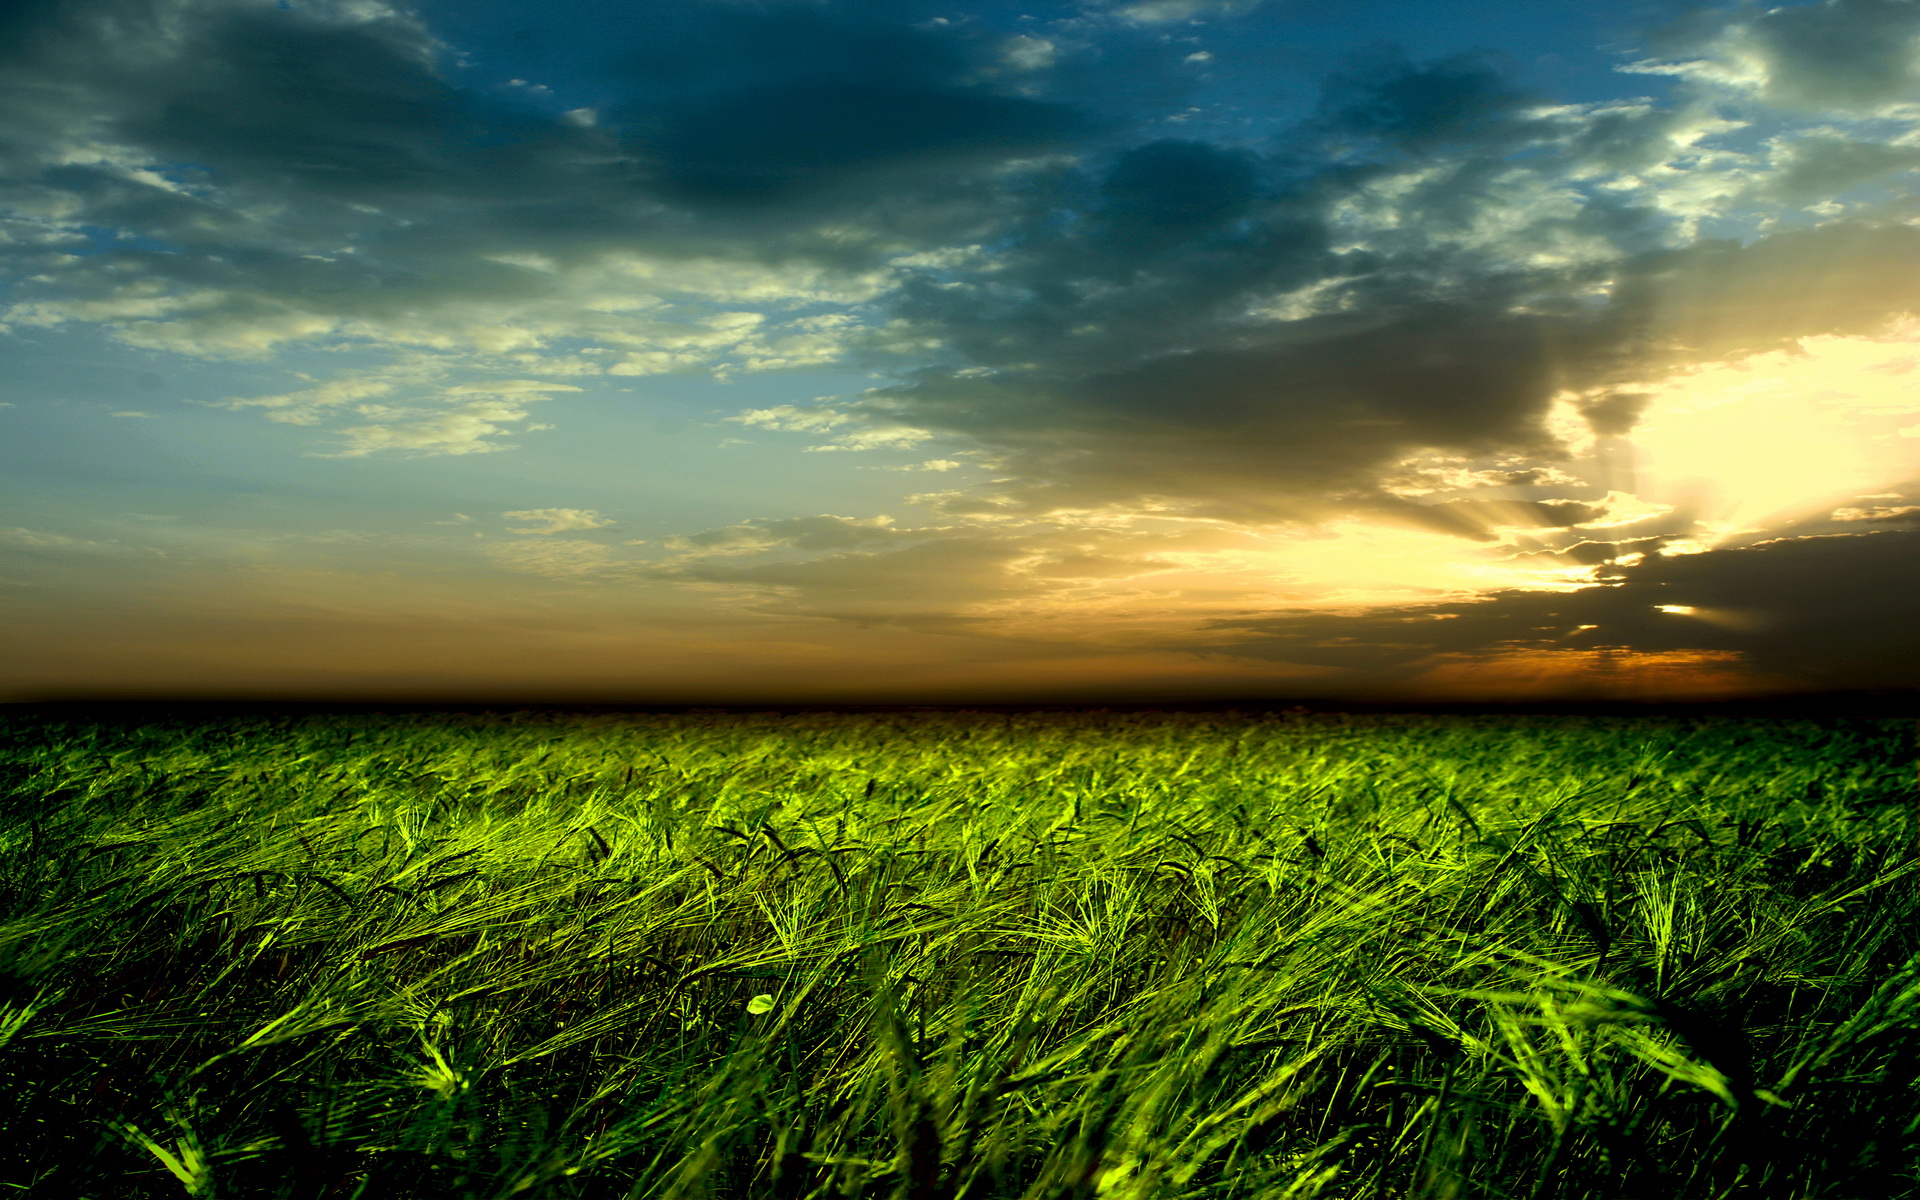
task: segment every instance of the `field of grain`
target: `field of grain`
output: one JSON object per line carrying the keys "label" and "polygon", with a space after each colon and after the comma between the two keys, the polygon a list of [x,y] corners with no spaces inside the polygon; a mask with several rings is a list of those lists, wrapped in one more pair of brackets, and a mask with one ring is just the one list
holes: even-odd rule
{"label": "field of grain", "polygon": [[1587,1200],[1885,1198],[1920,1195],[1920,903],[1916,903],[1913,730],[1910,721],[1083,713],[258,715],[132,722],[23,710],[5,719],[0,781],[0,1191],[53,1198],[812,1198],[1177,1200]]}

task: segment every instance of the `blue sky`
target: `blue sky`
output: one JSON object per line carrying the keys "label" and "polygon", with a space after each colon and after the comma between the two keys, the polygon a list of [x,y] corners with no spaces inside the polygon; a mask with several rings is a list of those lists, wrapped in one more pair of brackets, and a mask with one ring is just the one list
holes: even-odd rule
{"label": "blue sky", "polygon": [[115,695],[684,701],[1681,696],[1913,686],[1920,644],[1905,615],[1919,583],[1920,402],[1911,391],[1919,303],[1920,5],[1901,0],[1745,5],[1167,0],[955,6],[900,0],[384,4],[381,0],[38,0],[0,13],[0,604],[18,637],[3,687],[12,698]]}

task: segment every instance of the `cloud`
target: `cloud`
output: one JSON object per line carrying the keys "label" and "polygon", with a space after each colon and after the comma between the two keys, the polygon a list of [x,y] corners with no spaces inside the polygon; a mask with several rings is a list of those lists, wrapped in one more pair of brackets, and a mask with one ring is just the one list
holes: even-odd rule
{"label": "cloud", "polygon": [[834,192],[858,182],[867,185],[930,166],[984,165],[1019,155],[1063,148],[1085,123],[1063,106],[923,80],[892,79],[851,82],[822,79],[749,89],[714,99],[673,116],[653,143],[667,167],[662,183],[669,197],[701,204],[762,204]]}
{"label": "cloud", "polygon": [[1898,505],[1900,506],[1844,507],[1836,509],[1832,512],[1833,519],[1846,522],[1908,522],[1920,520],[1920,506],[1912,505]]}
{"label": "cloud", "polygon": [[526,420],[531,413],[522,405],[498,399],[455,405],[443,410],[430,412],[389,410],[380,415],[397,418],[342,428],[339,432],[346,445],[331,457],[361,457],[390,451],[413,456],[457,456],[495,452],[511,447],[495,439],[511,431],[510,426]]}
{"label": "cloud", "polygon": [[1153,25],[1189,21],[1212,16],[1230,14],[1256,7],[1260,0],[1121,0],[1121,2],[1103,6],[1123,20],[1146,25]]}
{"label": "cloud", "polygon": [[823,406],[804,407],[788,404],[746,411],[723,418],[730,422],[778,431],[832,435],[830,441],[806,446],[806,450],[816,452],[859,451],[879,449],[909,449],[932,438],[933,434],[926,430],[869,418],[848,429],[842,429],[857,420],[847,411]]}
{"label": "cloud", "polygon": [[[958,21],[915,2],[644,5],[609,26],[589,98],[547,99],[540,80],[490,81],[410,11],[371,0],[81,0],[10,8],[0,58],[0,160],[14,233],[0,250],[17,330],[86,322],[171,353],[262,358],[294,347],[379,349],[385,361],[220,404],[329,431],[340,457],[470,455],[503,449],[564,379],[850,364],[893,372],[888,383],[848,398],[753,407],[732,422],[807,437],[811,452],[914,449],[982,466],[982,480],[926,500],[976,538],[917,536],[850,517],[761,518],[677,539],[683,578],[831,595],[845,578],[928,596],[900,563],[945,576],[972,561],[988,596],[1043,588],[1020,571],[1147,572],[1156,559],[1111,548],[1035,550],[1027,523],[1160,514],[1266,531],[1362,515],[1580,564],[1673,547],[1683,516],[1601,538],[1573,528],[1621,516],[1604,487],[1566,473],[1575,441],[1628,437],[1648,419],[1661,377],[1834,334],[1874,333],[1920,305],[1920,230],[1893,185],[1918,162],[1906,128],[1884,120],[1914,98],[1914,6],[1874,0],[1697,13],[1668,33],[1646,66],[1683,80],[1674,97],[1566,104],[1522,87],[1487,54],[1418,59],[1384,48],[1328,64],[1317,97],[1291,122],[1229,126],[1194,82],[1193,49],[1171,22],[1270,19],[1254,6],[1192,2],[1074,6],[1017,25],[987,10]],[[830,566],[702,561],[761,551],[835,556]],[[1461,497],[1438,485],[1445,473],[1520,493]]]}
{"label": "cloud", "polygon": [[1606,515],[1606,506],[1565,500],[1534,501],[1457,499],[1421,506],[1421,514],[1433,528],[1464,531],[1470,536],[1490,536],[1480,531],[1496,529],[1514,529],[1565,528],[1592,522]]}
{"label": "cloud", "polygon": [[841,207],[882,190],[898,197],[1013,159],[1067,148],[1095,124],[1073,107],[996,88],[993,68],[1004,62],[1005,42],[965,21],[916,21],[910,5],[781,4],[761,6],[717,6],[659,17],[654,39],[639,41],[622,58],[638,93],[616,113],[653,165],[655,185],[675,203],[742,212],[780,206],[795,214]]}
{"label": "cloud", "polygon": [[1415,151],[1440,143],[1512,136],[1504,127],[1528,101],[1483,54],[1466,53],[1415,63],[1394,52],[1364,56],[1329,75],[1322,88],[1319,121],[1342,136],[1376,139],[1397,149]]}
{"label": "cloud", "polygon": [[[727,593],[738,608],[786,616],[806,616],[862,625],[883,624],[1010,643],[1030,636],[1021,623],[1034,612],[1051,606],[1055,597],[1089,582],[1098,587],[1169,569],[1153,551],[1187,547],[1179,538],[1153,537],[1130,531],[1061,528],[1043,523],[986,530],[966,524],[900,526],[889,516],[859,519],[824,514],[806,517],[752,520],[665,540],[670,556],[646,568],[650,577]],[[1066,643],[1086,637],[1086,629],[1065,633]]]}
{"label": "cloud", "polygon": [[1669,251],[1651,253],[1629,263],[1597,327],[1623,351],[1642,353],[1641,368],[1712,361],[1777,348],[1802,338],[1828,334],[1882,333],[1897,317],[1920,309],[1920,287],[1913,269],[1920,264],[1920,229],[1897,220],[1839,220],[1817,228],[1786,231],[1750,241],[1710,240]]}
{"label": "cloud", "polygon": [[[757,13],[704,6],[684,17],[709,57],[671,88],[633,62],[614,88],[633,97],[590,123],[542,105],[537,88],[488,88],[413,15],[379,2],[323,0],[274,8],[236,0],[85,0],[10,8],[0,172],[11,182],[0,202],[16,220],[0,260],[21,285],[3,319],[15,326],[104,323],[133,344],[187,354],[259,358],[294,343],[350,343],[448,353],[543,354],[584,339],[623,351],[613,369],[638,374],[733,362],[746,369],[777,369],[835,361],[860,334],[841,314],[709,313],[706,303],[858,302],[916,223],[953,224],[931,208],[878,195],[912,177],[936,191],[952,183],[939,172],[989,170],[1009,157],[1056,144],[1081,126],[1069,110],[967,82],[987,49],[887,22],[781,6]],[[808,212],[767,207],[757,194],[825,197]],[[758,69],[768,57],[815,66],[775,83]],[[874,206],[896,210],[892,228],[848,218]]]}
{"label": "cloud", "polygon": [[[1571,186],[1593,149],[1564,150],[1589,113],[1540,117],[1489,67],[1474,58],[1418,64],[1387,58],[1335,75],[1318,115],[1267,156],[1208,143],[1161,138],[1124,151],[1055,192],[1067,211],[1040,210],[989,263],[907,273],[895,310],[931,341],[978,365],[867,394],[835,409],[870,423],[959,436],[984,446],[1013,484],[1005,494],[1027,507],[1165,503],[1267,520],[1337,491],[1364,493],[1379,469],[1416,448],[1550,451],[1539,423],[1551,396],[1583,372],[1595,377],[1624,340],[1581,311],[1601,272],[1655,243],[1652,217]],[[1529,167],[1510,162],[1521,148],[1537,153]]]}
{"label": "cloud", "polygon": [[591,510],[564,508],[545,508],[503,512],[501,516],[511,521],[526,522],[527,526],[511,529],[516,534],[546,535],[607,527],[617,523]]}
{"label": "cloud", "polygon": [[882,449],[910,449],[932,438],[933,434],[926,430],[900,425],[871,424],[835,438],[832,442],[805,447],[810,452],[860,451]]}
{"label": "cloud", "polygon": [[1599,436],[1622,436],[1628,434],[1646,409],[1651,397],[1644,393],[1615,392],[1588,399],[1580,405],[1580,414],[1585,418],[1593,433]]}
{"label": "cloud", "polygon": [[1210,606],[1229,594],[1241,603],[1273,594],[1271,566],[1244,559],[1261,541],[1247,532],[1173,521],[1082,524],[1011,521],[988,529],[969,523],[902,526],[885,517],[862,520],[824,516],[746,522],[667,540],[671,556],[646,567],[647,576],[724,595],[739,610],[960,635],[1002,648],[1041,641],[1061,647],[1120,642],[1149,648],[1166,645],[1180,653],[1197,617],[1219,610]]}
{"label": "cloud", "polygon": [[1659,58],[1639,65],[1639,71],[1679,75],[1706,87],[1726,89],[1779,108],[1822,113],[1877,114],[1920,97],[1920,12],[1904,0],[1826,0],[1822,3],[1760,8],[1746,6],[1691,14],[1668,29],[1658,41]]}
{"label": "cloud", "polygon": [[54,532],[33,530],[22,527],[0,528],[0,543],[24,547],[39,548],[80,544],[74,538]]}
{"label": "cloud", "polygon": [[631,565],[620,560],[613,549],[605,544],[579,539],[555,538],[539,541],[498,542],[485,546],[485,555],[497,564],[509,570],[556,580],[580,580],[611,576],[631,571]]}
{"label": "cloud", "polygon": [[221,406],[233,409],[259,408],[272,421],[298,425],[316,425],[329,410],[358,405],[387,395],[408,380],[406,376],[395,378],[391,372],[383,372],[378,376],[348,374],[319,383],[312,387],[282,393],[252,397],[231,397],[219,402]]}
{"label": "cloud", "polygon": [[1762,185],[1768,198],[1790,207],[1832,203],[1853,190],[1879,182],[1920,167],[1920,148],[1811,133],[1782,140],[1776,151],[1775,168]]}
{"label": "cloud", "polygon": [[1613,570],[1602,583],[1570,591],[1507,591],[1476,599],[1380,608],[1369,611],[1288,613],[1217,620],[1212,628],[1241,635],[1236,641],[1211,643],[1214,652],[1346,669],[1333,685],[1363,690],[1404,685],[1447,662],[1521,653],[1575,654],[1599,661],[1611,656],[1706,656],[1720,682],[1733,690],[1909,687],[1920,674],[1920,637],[1906,611],[1920,586],[1920,531],[1888,531],[1861,534],[1806,535],[1776,539],[1746,547],[1670,557],[1650,557],[1637,565]]}
{"label": "cloud", "polygon": [[1496,315],[1468,305],[1433,305],[1360,321],[1333,318],[1278,332],[1265,345],[1196,349],[1105,372],[1007,372],[985,379],[933,381],[884,393],[857,406],[881,420],[906,421],[936,434],[959,434],[987,446],[1008,498],[1025,512],[1110,505],[1165,505],[1230,519],[1271,520],[1327,511],[1332,494],[1366,494],[1383,468],[1418,449],[1437,447],[1475,453],[1510,451],[1554,452],[1542,420],[1565,363],[1563,330],[1550,320]]}
{"label": "cloud", "polygon": [[667,539],[666,547],[689,556],[726,556],[757,553],[778,549],[813,551],[838,550],[898,540],[908,535],[893,528],[893,519],[885,516],[862,519],[826,515],[755,520]]}
{"label": "cloud", "polygon": [[845,424],[852,419],[847,414],[828,408],[805,408],[795,405],[785,404],[767,408],[747,410],[723,419],[736,423],[787,432],[823,432]]}
{"label": "cloud", "polygon": [[[1016,290],[1005,270],[913,297],[909,307],[945,340],[994,363],[989,371],[928,376],[838,405],[836,411],[883,426],[898,425],[975,442],[993,457],[1003,501],[1029,512],[1103,505],[1158,505],[1243,520],[1305,519],[1377,503],[1381,479],[1411,453],[1519,454],[1547,467],[1566,452],[1546,423],[1557,397],[1573,392],[1595,434],[1627,434],[1645,410],[1644,394],[1620,387],[1686,367],[1769,351],[1824,334],[1881,334],[1902,313],[1920,310],[1920,230],[1896,220],[1847,220],[1738,242],[1730,239],[1622,253],[1600,267],[1523,269],[1496,259],[1455,261],[1429,250],[1411,263],[1355,249],[1339,257],[1303,233],[1266,267],[1318,260],[1329,276],[1323,310],[1273,322],[1246,319],[1260,249],[1245,230],[1232,236],[1246,253],[1229,268],[1182,264],[1123,288],[1094,286],[1088,247],[1047,246]],[[1239,303],[1173,304],[1174,292],[1225,289]]]}
{"label": "cloud", "polygon": [[346,445],[328,457],[358,457],[393,451],[410,457],[453,456],[499,451],[510,447],[497,439],[531,416],[526,404],[583,390],[575,385],[527,379],[493,379],[451,384],[440,380],[448,365],[417,357],[372,370],[352,371],[302,390],[251,397],[230,397],[214,405],[234,410],[261,409],[271,421],[315,427],[350,414],[371,420],[334,429]]}
{"label": "cloud", "polygon": [[999,539],[959,536],[918,541],[879,551],[834,553],[803,561],[737,565],[703,559],[656,567],[655,577],[681,582],[722,586],[754,597],[753,606],[769,612],[802,614],[864,625],[890,625],[936,633],[977,632],[988,621],[970,610],[986,602],[1019,596],[1029,587],[1008,570],[1023,554],[1022,547]]}
{"label": "cloud", "polygon": [[[948,351],[965,363],[1086,368],[1259,340],[1254,311],[1305,302],[1319,310],[1376,314],[1389,291],[1427,302],[1541,261],[1603,263],[1655,246],[1686,195],[1688,221],[1739,194],[1797,203],[1836,179],[1884,179],[1911,151],[1834,131],[1777,141],[1777,163],[1699,148],[1716,126],[1694,109],[1625,104],[1550,107],[1518,91],[1489,59],[1457,55],[1422,63],[1378,52],[1332,70],[1312,118],[1268,144],[1154,137],[1097,104],[1126,108],[1173,76],[1185,51],[1149,29],[1062,19],[1052,35],[996,29],[990,20],[936,21],[918,5],[788,4],[663,6],[611,29],[605,101],[586,124],[524,87],[484,87],[414,15],[379,3],[320,2],[274,8],[231,0],[84,0],[16,10],[5,163],[28,242],[9,248],[22,287],[7,319],[17,325],[100,322],[140,345],[191,353],[257,357],[294,343],[358,343],[428,353],[524,356],[586,370],[580,344],[613,352],[601,369],[625,375],[707,368],[780,369],[890,353]],[[1133,23],[1257,14],[1242,4],[1112,7]],[[1806,10],[1821,29],[1900,20],[1897,6],[1853,4]],[[1760,36],[1786,17],[1750,14],[1698,37]],[[1508,290],[1578,292],[1596,280],[1534,273]],[[875,306],[860,314],[771,311],[798,301]],[[731,299],[768,310],[711,312]],[[1842,38],[1828,58],[1867,52]],[[1023,83],[1003,77],[1013,47]]]}

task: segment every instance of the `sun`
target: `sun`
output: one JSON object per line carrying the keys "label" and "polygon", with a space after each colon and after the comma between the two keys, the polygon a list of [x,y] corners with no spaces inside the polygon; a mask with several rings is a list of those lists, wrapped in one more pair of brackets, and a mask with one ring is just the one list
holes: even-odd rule
{"label": "sun", "polygon": [[1651,504],[1676,506],[1692,515],[1707,546],[1828,511],[1851,500],[1911,481],[1920,469],[1920,325],[1907,324],[1880,338],[1826,336],[1802,339],[1795,347],[1702,367],[1635,389],[1647,395],[1644,417],[1624,438],[1595,440],[1589,455],[1609,468],[1607,484]]}

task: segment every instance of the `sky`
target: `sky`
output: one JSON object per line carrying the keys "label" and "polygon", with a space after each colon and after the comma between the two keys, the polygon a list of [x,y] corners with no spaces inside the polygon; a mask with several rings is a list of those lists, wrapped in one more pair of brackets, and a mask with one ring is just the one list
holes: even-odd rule
{"label": "sky", "polygon": [[112,697],[687,703],[1686,700],[1920,687],[1920,2],[1895,0],[1716,6],[1622,0],[985,0],[428,0],[13,0],[0,18],[0,700]]}

